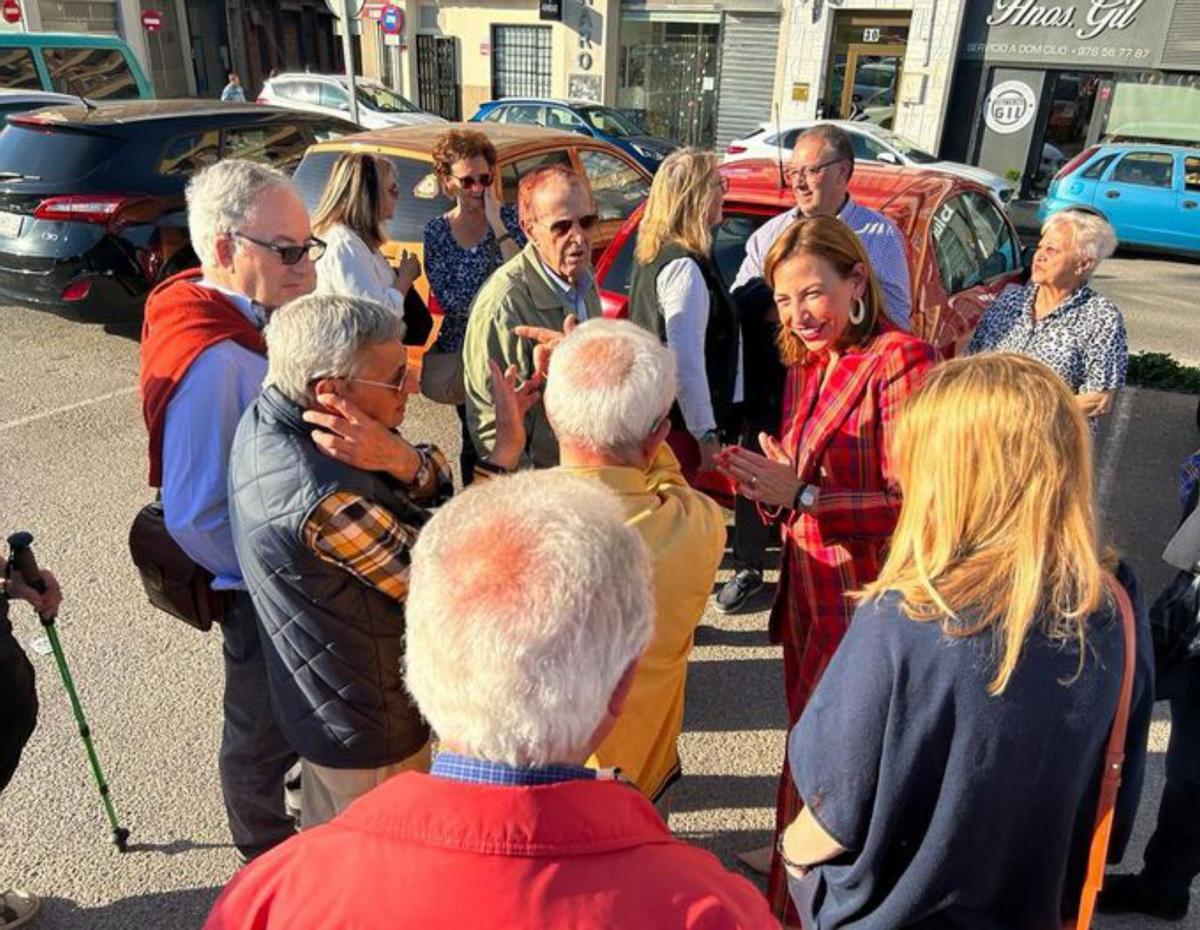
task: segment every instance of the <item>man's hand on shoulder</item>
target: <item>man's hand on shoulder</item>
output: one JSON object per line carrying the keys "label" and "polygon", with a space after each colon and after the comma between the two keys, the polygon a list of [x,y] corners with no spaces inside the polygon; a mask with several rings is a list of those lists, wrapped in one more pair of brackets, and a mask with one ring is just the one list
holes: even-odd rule
{"label": "man's hand on shoulder", "polygon": [[421,464],[421,458],[417,450],[400,435],[362,412],[352,401],[330,394],[321,394],[317,399],[321,407],[305,411],[303,417],[305,421],[318,427],[312,434],[313,441],[322,452],[337,460],[364,471],[386,472],[402,483],[411,483],[416,477]]}

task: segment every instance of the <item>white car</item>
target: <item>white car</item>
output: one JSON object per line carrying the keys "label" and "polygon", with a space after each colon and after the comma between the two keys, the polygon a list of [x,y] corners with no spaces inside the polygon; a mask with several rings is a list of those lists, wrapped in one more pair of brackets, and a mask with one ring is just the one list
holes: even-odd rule
{"label": "white car", "polygon": [[[347,78],[343,75],[331,75],[298,72],[280,74],[265,83],[257,99],[258,103],[269,104],[348,119],[350,106]],[[365,129],[383,129],[392,127],[445,122],[441,117],[422,111],[408,100],[377,81],[366,78],[355,78],[359,125]]]}
{"label": "white car", "polygon": [[[991,189],[1000,203],[1006,208],[1014,194],[1014,184],[1002,177],[983,168],[937,158],[889,130],[865,121],[829,120],[849,134],[854,147],[856,160],[887,163],[893,165],[930,167],[967,178]],[[782,157],[786,162],[799,135],[820,121],[790,121],[777,125],[763,122],[754,133],[730,143],[723,158],[726,163],[744,160]]]}

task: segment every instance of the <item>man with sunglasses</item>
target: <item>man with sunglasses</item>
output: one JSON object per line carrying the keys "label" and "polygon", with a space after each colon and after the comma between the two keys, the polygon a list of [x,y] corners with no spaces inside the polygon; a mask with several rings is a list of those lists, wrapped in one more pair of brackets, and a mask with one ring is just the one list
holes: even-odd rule
{"label": "man with sunglasses", "polygon": [[[764,224],[747,240],[746,253],[731,290],[742,316],[745,371],[742,444],[755,449],[759,432],[775,435],[779,425],[785,374],[775,348],[776,315],[772,296],[763,281],[765,259],[775,241],[798,219],[817,216],[836,216],[857,233],[866,251],[889,316],[898,325],[907,329],[910,315],[910,280],[903,235],[885,215],[856,203],[847,191],[855,160],[853,144],[848,134],[835,124],[818,124],[800,135],[784,175],[798,205]],[[720,612],[733,614],[746,609],[764,590],[763,577],[769,533],[750,501],[740,497],[736,501],[733,547],[734,575],[715,597],[715,606]]]}
{"label": "man with sunglasses", "polygon": [[[271,701],[286,740],[301,758],[301,823],[304,830],[331,819],[362,794],[401,771],[427,771],[430,763],[429,728],[409,699],[402,676],[409,553],[433,508],[453,495],[453,479],[447,460],[434,446],[413,446],[396,431],[404,421],[409,384],[403,320],[382,304],[359,298],[321,294],[294,301],[276,313],[266,333],[269,363],[261,394],[243,416],[233,443],[229,482],[234,545],[262,627]],[[536,390],[536,381],[519,391],[503,378],[497,444],[497,469],[515,464],[521,448],[519,402]]]}
{"label": "man with sunglasses", "polygon": [[[496,441],[496,417],[489,389],[489,361],[495,361],[503,370],[514,364],[521,379],[533,378],[536,368],[532,343],[516,335],[517,326],[531,326],[561,331],[569,316],[580,322],[603,315],[591,268],[592,239],[598,220],[594,205],[581,178],[567,166],[553,165],[537,169],[522,178],[518,197],[522,228],[529,241],[524,249],[495,272],[477,295],[471,310],[463,348],[468,427],[480,457],[490,454]],[[540,402],[526,415],[526,448],[521,462],[538,467],[552,467],[558,463],[558,446]]]}
{"label": "man with sunglasses", "polygon": [[314,289],[315,263],[325,245],[312,237],[307,209],[289,179],[277,170],[245,160],[222,161],[191,178],[186,193],[190,237],[202,267],[171,276],[150,294],[145,308],[140,377],[143,412],[149,434],[150,485],[160,489],[166,529],[187,556],[214,576],[213,589],[231,592],[222,628],[224,652],[224,720],[219,765],[222,790],[234,845],[243,861],[256,857],[294,833],[294,823],[284,807],[284,778],[296,760],[270,710],[266,672],[254,611],[235,553],[229,514],[227,480],[230,451],[238,420],[259,392],[267,366],[262,329],[273,309]]}

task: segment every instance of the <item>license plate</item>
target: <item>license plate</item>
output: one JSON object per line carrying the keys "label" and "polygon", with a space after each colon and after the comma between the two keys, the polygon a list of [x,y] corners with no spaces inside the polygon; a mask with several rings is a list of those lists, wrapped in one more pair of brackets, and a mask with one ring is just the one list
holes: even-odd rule
{"label": "license plate", "polygon": [[24,218],[21,214],[16,214],[0,211],[0,235],[14,238],[20,235],[22,224]]}

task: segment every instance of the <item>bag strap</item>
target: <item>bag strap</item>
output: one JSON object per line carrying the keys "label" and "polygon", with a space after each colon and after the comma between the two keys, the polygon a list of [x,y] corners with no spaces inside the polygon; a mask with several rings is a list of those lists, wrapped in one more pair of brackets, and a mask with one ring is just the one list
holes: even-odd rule
{"label": "bag strap", "polygon": [[1105,582],[1117,605],[1122,623],[1124,643],[1124,663],[1119,698],[1103,759],[1103,768],[1097,810],[1086,875],[1081,895],[1079,911],[1073,926],[1077,930],[1088,930],[1094,913],[1097,896],[1102,887],[1113,823],[1114,811],[1121,778],[1127,727],[1131,704],[1136,656],[1136,631],[1133,607],[1126,591],[1114,576],[1106,573]]}

